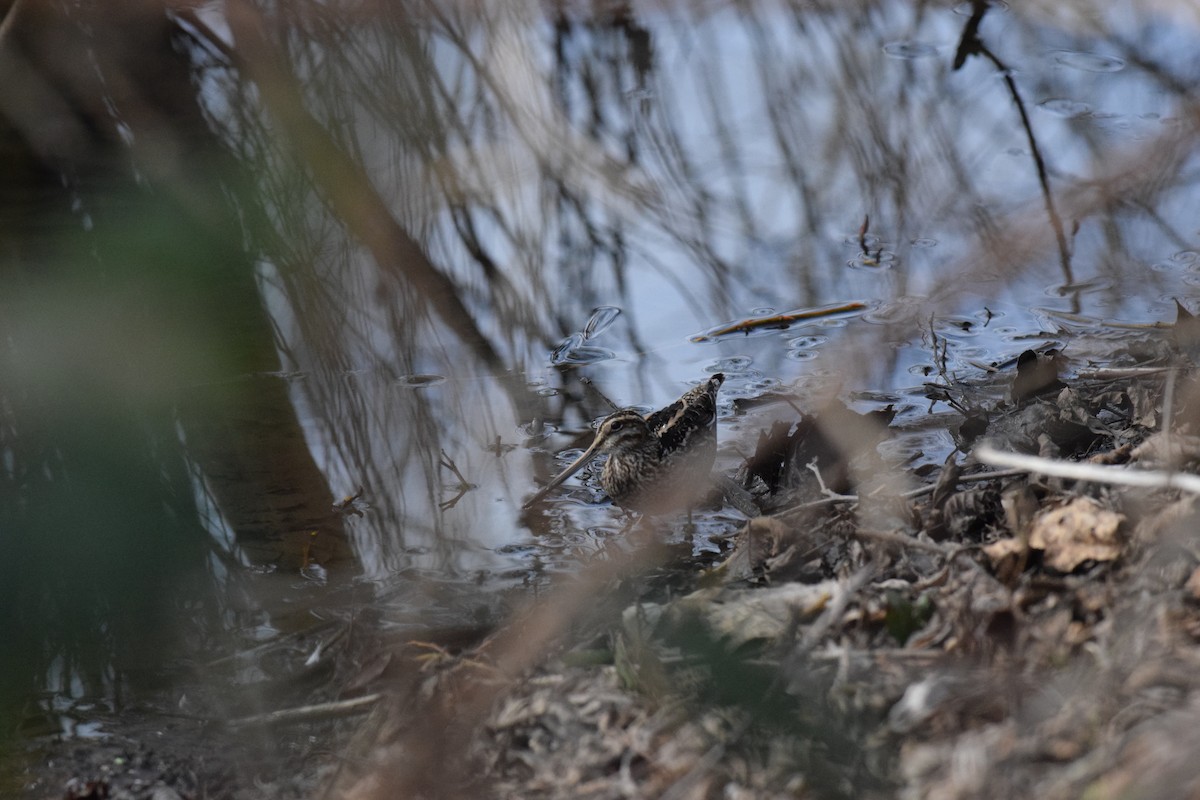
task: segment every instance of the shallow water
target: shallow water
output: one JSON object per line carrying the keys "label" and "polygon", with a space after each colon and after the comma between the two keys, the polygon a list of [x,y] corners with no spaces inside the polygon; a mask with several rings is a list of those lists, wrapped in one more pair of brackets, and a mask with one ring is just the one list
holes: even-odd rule
{"label": "shallow water", "polygon": [[[262,306],[275,356],[226,362],[208,327],[180,328],[180,312],[162,312],[100,338],[79,321],[85,309],[115,300],[84,279],[48,280],[24,292],[11,322],[7,385],[53,391],[83,379],[90,395],[55,411],[80,423],[71,442],[113,430],[112,466],[85,447],[76,484],[125,469],[127,448],[146,450],[146,476],[165,460],[156,442],[179,446],[192,502],[180,504],[194,540],[169,560],[180,639],[168,662],[240,649],[371,607],[440,623],[498,613],[501,591],[545,582],[620,535],[624,526],[585,470],[540,511],[523,516],[520,504],[587,443],[591,425],[610,410],[581,376],[618,404],[657,409],[707,374],[722,370],[720,468],[730,472],[772,416],[791,409],[745,410],[739,401],[785,392],[805,409],[834,394],[861,412],[894,403],[905,439],[884,448],[897,463],[940,463],[954,446],[943,428],[923,426],[930,409],[923,384],[937,378],[940,345],[948,373],[972,380],[1031,346],[1058,341],[1081,367],[1115,323],[1173,321],[1176,298],[1193,307],[1200,274],[1194,53],[1200,20],[1188,5],[1094,4],[1048,11],[993,7],[979,33],[996,61],[978,55],[951,69],[971,8],[885,2],[823,8],[769,3],[565,11],[524,3],[381,12],[378,19],[336,19],[333,33],[311,28],[302,4],[281,21],[308,45],[290,56],[310,111],[363,166],[384,207],[423,253],[366,246],[336,194],[270,131],[249,85],[203,52],[195,52],[202,101],[222,144],[238,151],[274,237],[272,247],[243,251],[240,271]],[[66,611],[29,604],[30,647],[51,655],[21,660],[47,719],[78,703],[125,701],[116,641],[81,656],[73,628],[37,618]],[[51,533],[68,542],[53,552],[18,549],[24,557],[87,561],[92,543],[108,539],[145,554],[129,529],[155,526],[111,500],[140,490],[118,482],[81,495],[64,490],[47,480],[50,504],[78,504]],[[11,483],[20,485],[28,431],[51,418],[34,406],[14,414],[4,455]],[[701,517],[695,552],[715,552],[740,519],[725,510]],[[71,237],[101,237],[105,223],[89,216],[103,190],[64,218]],[[105,257],[130,264],[129,286],[158,271],[159,261],[116,249]],[[1030,131],[1042,159],[1066,249],[1062,249],[1039,180]],[[115,210],[114,237],[146,218],[133,201]],[[727,325],[780,315],[793,322],[716,335]],[[157,430],[111,422],[149,409],[160,415]],[[236,47],[238,39],[211,8],[199,17]],[[132,561],[114,557],[99,573],[120,584]],[[161,595],[151,586],[133,589],[130,615]],[[1004,77],[1011,76],[1028,117],[1028,131]],[[84,340],[95,350],[85,364],[71,355]],[[79,625],[105,625],[104,603]],[[194,290],[188,284],[159,286],[165,297]],[[805,312],[851,305],[853,310],[806,318]],[[364,188],[345,177],[344,192],[361,198]],[[147,395],[138,364],[157,377]],[[425,258],[442,284],[413,266]],[[334,515],[328,507],[362,489]]]}

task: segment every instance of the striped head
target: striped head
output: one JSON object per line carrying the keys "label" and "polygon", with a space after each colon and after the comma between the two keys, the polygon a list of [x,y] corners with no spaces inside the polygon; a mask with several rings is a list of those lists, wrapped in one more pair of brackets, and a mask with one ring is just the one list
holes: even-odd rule
{"label": "striped head", "polygon": [[652,432],[645,418],[635,409],[622,409],[605,418],[601,423],[591,445],[573,462],[564,469],[524,504],[526,509],[578,471],[591,460],[602,453],[610,455],[610,463],[614,460],[622,462],[632,458],[640,460],[640,454],[645,453],[657,454],[661,447],[658,437]]}
{"label": "striped head", "polygon": [[595,440],[589,451],[592,455],[601,453],[619,457],[625,454],[644,449],[649,443],[657,447],[657,437],[651,430],[644,416],[635,409],[622,409],[605,418],[598,427]]}

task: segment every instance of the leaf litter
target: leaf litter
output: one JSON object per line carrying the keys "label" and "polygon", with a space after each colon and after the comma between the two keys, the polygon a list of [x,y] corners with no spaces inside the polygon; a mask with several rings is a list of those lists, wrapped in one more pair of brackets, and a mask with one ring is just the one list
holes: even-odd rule
{"label": "leaf litter", "polygon": [[[1168,481],[1128,487],[1110,475],[1171,476],[1200,464],[1200,384],[1170,331],[1142,349],[1140,362],[1118,354],[1110,365],[1063,375],[1071,360],[1061,351],[1027,351],[982,387],[947,379],[929,386],[929,398],[955,410],[948,424],[975,427],[935,475],[897,477],[878,455],[877,444],[893,435],[891,414],[860,415],[839,404],[767,425],[734,480],[758,508],[718,561],[702,566],[657,544],[641,549],[633,542],[658,535],[636,529],[601,566],[589,566],[576,584],[518,614],[499,631],[428,674],[419,696],[364,739],[362,767],[343,771],[334,787],[342,796],[366,798],[422,786],[421,747],[475,766],[441,778],[434,795],[542,798],[708,797],[937,798],[1196,796],[1200,772],[1189,733],[1200,720],[1200,550],[1195,495]],[[996,470],[979,460],[987,452],[1028,458],[1015,469]]]}

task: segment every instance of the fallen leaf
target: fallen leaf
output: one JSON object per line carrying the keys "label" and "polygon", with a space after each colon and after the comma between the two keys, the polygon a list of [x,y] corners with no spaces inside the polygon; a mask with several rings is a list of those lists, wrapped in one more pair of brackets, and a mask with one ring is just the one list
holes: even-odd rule
{"label": "fallen leaf", "polygon": [[1022,539],[1014,537],[1001,539],[984,546],[983,551],[993,565],[993,572],[998,580],[1006,585],[1013,583],[1026,566],[1029,547]]}
{"label": "fallen leaf", "polygon": [[719,589],[703,589],[681,598],[670,606],[668,613],[676,619],[692,616],[701,618],[713,633],[735,648],[752,641],[772,641],[783,635],[797,622],[811,619],[821,612],[838,589],[837,581],[828,581],[818,584],[791,583],[771,588],[743,590]]}
{"label": "fallen leaf", "polygon": [[758,517],[748,521],[745,527],[738,533],[731,554],[706,576],[705,585],[717,585],[751,579],[761,573],[766,563],[785,549],[783,544],[788,537],[788,528],[772,517]]}
{"label": "fallen leaf", "polygon": [[1044,564],[1063,573],[1071,572],[1086,561],[1112,561],[1119,557],[1121,548],[1117,533],[1124,517],[1105,508],[1091,498],[1079,497],[1060,507],[1044,512],[1034,519],[1028,546],[1045,552]]}

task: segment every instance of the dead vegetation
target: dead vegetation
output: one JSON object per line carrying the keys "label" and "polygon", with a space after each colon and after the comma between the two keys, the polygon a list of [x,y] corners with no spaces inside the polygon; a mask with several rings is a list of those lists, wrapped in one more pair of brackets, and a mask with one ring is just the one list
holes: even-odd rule
{"label": "dead vegetation", "polygon": [[[972,392],[972,411],[987,421],[977,440],[995,453],[1041,453],[1040,468],[997,471],[978,462],[966,440],[933,482],[900,494],[853,478],[889,420],[875,419],[859,453],[833,446],[823,418],[851,428],[845,408],[767,432],[741,474],[744,486],[777,511],[748,521],[722,563],[695,575],[685,591],[667,591],[662,575],[690,570],[659,549],[603,560],[517,617],[484,644],[447,658],[426,679],[417,713],[410,704],[364,740],[367,767],[342,772],[334,791],[352,797],[385,797],[401,789],[434,795],[554,798],[855,797],[1196,797],[1200,779],[1186,731],[1200,715],[1190,697],[1200,679],[1200,563],[1193,495],[1172,485],[1123,486],[1095,471],[1168,476],[1200,455],[1192,434],[1200,409],[1188,372],[1147,357],[1134,365],[1119,353],[1106,368],[1137,367],[1119,378],[1059,374],[1041,367],[1040,388],[1029,390],[1030,352],[988,388],[942,383],[931,394]],[[1040,477],[1035,470],[1084,470],[1075,477]],[[437,778],[413,754],[436,754]],[[471,765],[448,776],[445,763]]]}

